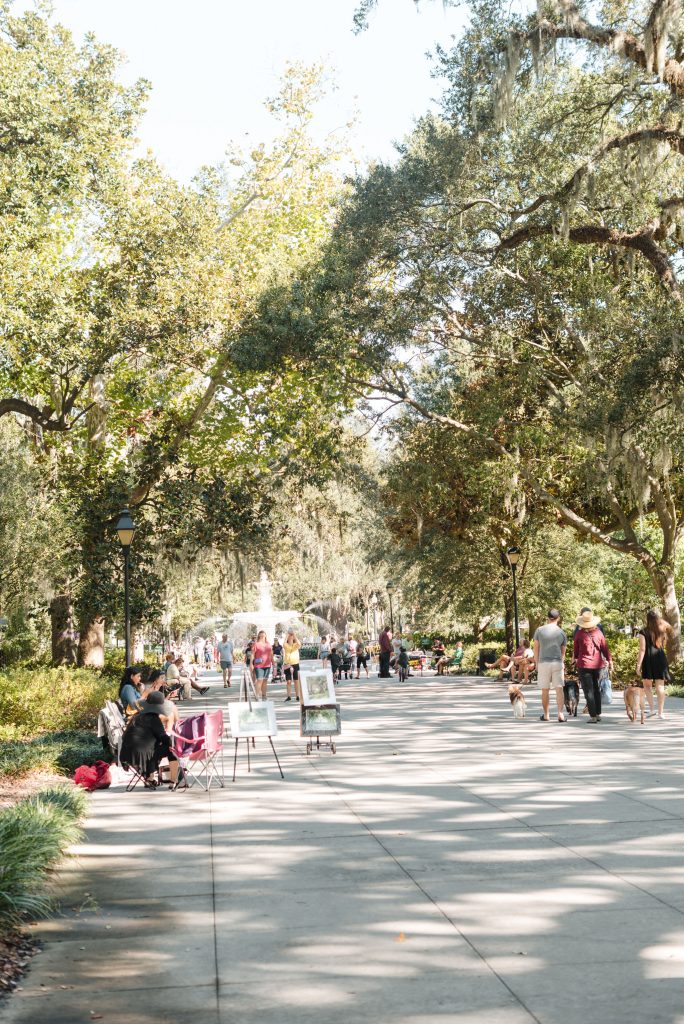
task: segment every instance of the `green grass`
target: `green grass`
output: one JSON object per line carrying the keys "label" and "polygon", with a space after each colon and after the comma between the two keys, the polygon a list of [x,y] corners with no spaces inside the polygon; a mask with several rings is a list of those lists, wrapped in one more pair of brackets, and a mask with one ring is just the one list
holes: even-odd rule
{"label": "green grass", "polygon": [[20,801],[0,813],[0,925],[6,928],[16,927],[26,917],[32,918],[46,915],[53,906],[53,898],[47,885],[52,871],[70,845],[78,841],[81,835],[80,823],[87,810],[87,795],[75,787],[56,787]]}
{"label": "green grass", "polygon": [[18,778],[33,771],[47,771],[60,774],[72,774],[81,764],[92,764],[98,760],[106,760],[100,740],[92,732],[75,730],[52,733],[28,739],[4,741],[0,740],[0,778]]}

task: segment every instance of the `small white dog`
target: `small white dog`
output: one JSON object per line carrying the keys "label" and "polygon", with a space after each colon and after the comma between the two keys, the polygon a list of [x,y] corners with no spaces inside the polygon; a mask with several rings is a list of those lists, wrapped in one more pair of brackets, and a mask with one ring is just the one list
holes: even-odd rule
{"label": "small white dog", "polygon": [[520,687],[511,684],[508,689],[509,697],[512,705],[514,718],[521,719],[525,717],[526,709],[526,702],[523,692]]}

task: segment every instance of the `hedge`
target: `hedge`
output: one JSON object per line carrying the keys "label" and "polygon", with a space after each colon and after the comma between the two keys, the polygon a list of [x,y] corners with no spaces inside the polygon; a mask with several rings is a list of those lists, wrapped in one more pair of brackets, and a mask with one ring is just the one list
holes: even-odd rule
{"label": "hedge", "polygon": [[16,927],[27,916],[34,917],[46,915],[52,907],[53,899],[47,887],[51,872],[70,846],[81,837],[80,824],[87,810],[87,796],[84,791],[73,786],[52,788],[18,802],[0,813],[0,926],[7,928]]}

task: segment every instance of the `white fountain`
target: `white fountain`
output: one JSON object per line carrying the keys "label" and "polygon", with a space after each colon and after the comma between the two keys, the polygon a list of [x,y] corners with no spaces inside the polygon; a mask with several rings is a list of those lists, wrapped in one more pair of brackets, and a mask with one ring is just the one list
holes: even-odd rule
{"label": "white fountain", "polygon": [[277,625],[286,629],[291,626],[296,627],[301,633],[302,627],[306,629],[300,613],[294,610],[288,610],[274,609],[272,602],[272,585],[265,570],[262,568],[257,586],[259,597],[259,604],[256,611],[235,613],[232,617],[233,624],[239,623],[265,630],[268,638],[271,639],[275,634]]}

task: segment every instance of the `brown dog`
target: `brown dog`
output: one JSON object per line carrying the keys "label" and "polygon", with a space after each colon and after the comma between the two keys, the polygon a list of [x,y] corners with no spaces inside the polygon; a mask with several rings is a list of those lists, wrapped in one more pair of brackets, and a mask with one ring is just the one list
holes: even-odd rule
{"label": "brown dog", "polygon": [[624,697],[626,712],[629,719],[632,723],[636,723],[637,717],[639,714],[641,724],[644,725],[644,707],[645,697],[643,684],[639,683],[631,683],[624,689]]}
{"label": "brown dog", "polygon": [[517,686],[513,685],[509,685],[508,691],[513,710],[514,717],[519,719],[525,717],[526,703],[523,691]]}

